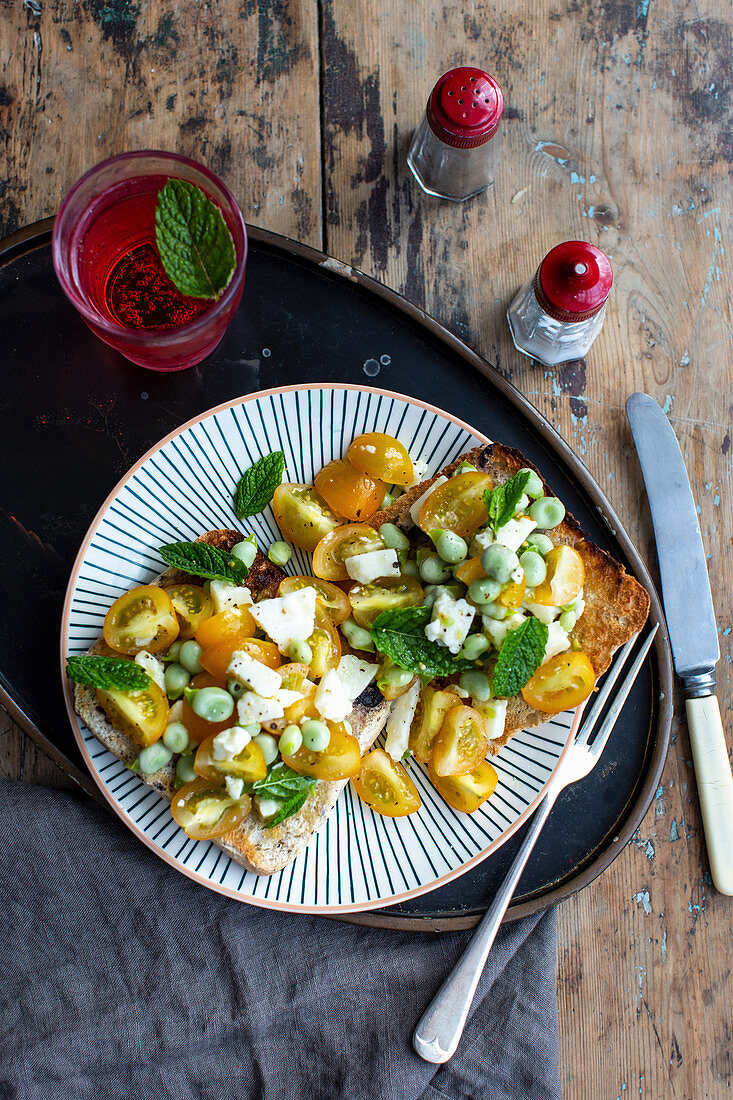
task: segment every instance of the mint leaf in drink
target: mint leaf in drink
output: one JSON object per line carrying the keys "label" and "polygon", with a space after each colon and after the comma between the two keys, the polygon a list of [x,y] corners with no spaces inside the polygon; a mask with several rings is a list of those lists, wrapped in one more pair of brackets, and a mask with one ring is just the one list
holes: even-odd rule
{"label": "mint leaf in drink", "polygon": [[525,490],[531,475],[530,471],[520,471],[505,483],[497,486],[492,490],[487,490],[484,494],[484,503],[487,509],[490,525],[495,532],[513,518],[518,504]]}
{"label": "mint leaf in drink", "polygon": [[309,789],[316,783],[316,779],[298,774],[283,762],[279,762],[272,767],[265,778],[257,781],[252,785],[252,793],[278,799],[289,799],[293,795]]}
{"label": "mint leaf in drink", "polygon": [[181,294],[198,298],[217,299],[232,279],[236,264],[236,253],[233,239],[221,211],[200,188],[182,179],[169,179],[158,195],[155,213],[157,249],[165,272]]}
{"label": "mint leaf in drink", "polygon": [[494,695],[501,698],[514,696],[523,688],[541,664],[548,638],[548,626],[532,616],[507,634],[501,646],[494,671],[493,682]]}
{"label": "mint leaf in drink", "polygon": [[431,618],[431,609],[423,607],[409,607],[383,612],[376,618],[370,633],[376,649],[390,658],[398,666],[417,675],[425,682],[438,676],[448,676],[474,667],[473,663],[453,656],[447,648],[425,637],[425,627]]}
{"label": "mint leaf in drink", "polygon": [[242,561],[217,547],[202,543],[182,541],[160,547],[158,553],[168,565],[192,575],[211,580],[225,580],[237,585],[244,584],[249,570]]}
{"label": "mint leaf in drink", "polygon": [[67,677],[77,683],[105,690],[113,689],[126,690],[146,690],[150,683],[150,677],[137,662],[124,658],[113,658],[88,654],[68,658],[66,668]]}
{"label": "mint leaf in drink", "polygon": [[235,514],[241,519],[255,515],[264,510],[271,501],[277,487],[281,484],[285,463],[283,451],[276,451],[259,459],[242,475],[235,490],[234,501]]}

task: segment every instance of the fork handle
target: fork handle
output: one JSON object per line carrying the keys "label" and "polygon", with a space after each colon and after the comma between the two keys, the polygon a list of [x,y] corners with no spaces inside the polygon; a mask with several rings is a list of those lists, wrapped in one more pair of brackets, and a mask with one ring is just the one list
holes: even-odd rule
{"label": "fork handle", "polygon": [[460,1041],[480,977],[504,915],[539,835],[562,787],[553,784],[544,797],[533,818],[524,840],[499,890],[459,961],[447,977],[420,1020],[413,1035],[414,1050],[426,1061],[437,1064],[444,1063],[452,1057]]}
{"label": "fork handle", "polygon": [[733,896],[733,780],[717,698],[712,695],[686,700],[686,708],[697,783],[701,805],[704,829],[713,882],[719,893]]}

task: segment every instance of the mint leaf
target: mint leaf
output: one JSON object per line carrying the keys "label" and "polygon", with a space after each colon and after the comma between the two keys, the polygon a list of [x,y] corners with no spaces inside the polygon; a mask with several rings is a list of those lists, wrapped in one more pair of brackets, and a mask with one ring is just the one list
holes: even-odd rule
{"label": "mint leaf", "polygon": [[517,694],[526,684],[540,665],[543,657],[548,638],[548,626],[532,616],[507,634],[502,644],[494,671],[493,682],[494,694],[498,697],[511,697]]}
{"label": "mint leaf", "polygon": [[264,510],[271,501],[276,489],[281,483],[285,464],[283,451],[276,451],[259,459],[242,475],[235,490],[234,501],[235,514],[241,519],[255,515]]}
{"label": "mint leaf", "polygon": [[245,582],[249,569],[242,561],[219,548],[204,543],[188,542],[178,542],[159,547],[159,554],[168,565],[196,576],[211,580],[222,579],[241,586]]}
{"label": "mint leaf", "polygon": [[221,211],[200,188],[182,179],[169,179],[158,195],[155,213],[157,247],[164,270],[175,286],[182,294],[199,298],[218,298],[231,280],[236,264],[236,253],[233,239]]}
{"label": "mint leaf", "polygon": [[66,668],[67,677],[77,683],[105,690],[111,689],[128,690],[146,690],[150,683],[150,678],[143,668],[133,660],[92,655],[87,654],[68,658]]}
{"label": "mint leaf", "polygon": [[531,476],[529,471],[520,471],[505,483],[484,493],[484,503],[487,509],[490,525],[495,532],[513,518],[518,503],[525,490]]}
{"label": "mint leaf", "polygon": [[270,821],[266,822],[264,827],[269,829],[279,824],[299,811],[307,800],[311,791],[307,788],[296,793],[290,798],[285,803]]}
{"label": "mint leaf", "polygon": [[377,650],[391,658],[396,665],[419,676],[424,681],[440,676],[448,676],[474,667],[473,663],[453,656],[447,648],[425,637],[424,629],[431,617],[431,609],[423,607],[409,607],[382,612],[375,621],[370,633]]}
{"label": "mint leaf", "polygon": [[264,779],[256,781],[252,787],[252,793],[278,799],[289,799],[294,795],[308,790],[316,783],[316,779],[298,774],[283,762],[279,762],[272,767]]}

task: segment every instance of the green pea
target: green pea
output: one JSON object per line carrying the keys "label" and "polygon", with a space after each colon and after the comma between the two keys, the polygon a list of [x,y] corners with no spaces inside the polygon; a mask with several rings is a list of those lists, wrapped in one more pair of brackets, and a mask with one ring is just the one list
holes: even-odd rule
{"label": "green pea", "polygon": [[184,642],[179,653],[179,659],[180,663],[186,671],[192,675],[198,674],[203,671],[201,664],[199,659],[203,652],[202,648],[195,640],[189,640]]}
{"label": "green pea", "polygon": [[451,476],[454,477],[460,474],[468,472],[475,472],[476,467],[467,462],[462,462],[456,469]]}
{"label": "green pea", "polygon": [[514,551],[503,545],[496,543],[486,548],[481,555],[481,564],[487,576],[502,584],[509,583],[512,574],[519,564],[518,556]]}
{"label": "green pea", "polygon": [[180,722],[172,722],[167,725],[162,738],[165,747],[174,753],[181,753],[185,752],[189,745],[190,741],[188,732],[184,724]]}
{"label": "green pea", "polygon": [[494,601],[501,591],[501,584],[496,580],[490,577],[484,577],[471,582],[468,589],[468,595],[471,600],[479,604]]}
{"label": "green pea", "polygon": [[182,665],[175,663],[166,666],[164,674],[164,680],[166,693],[170,698],[175,700],[181,696],[190,679],[190,674]]}
{"label": "green pea", "polygon": [[552,529],[562,522],[565,516],[565,508],[561,501],[553,497],[542,497],[534,502],[530,508],[529,514],[539,528]]}
{"label": "green pea", "polygon": [[380,526],[379,530],[379,534],[386,548],[398,550],[408,550],[410,545],[408,537],[393,523],[385,523]]}
{"label": "green pea", "polygon": [[530,549],[544,556],[552,549],[554,544],[550,538],[540,532],[534,532],[525,540]]}
{"label": "green pea", "polygon": [[198,777],[193,767],[193,754],[184,754],[179,757],[176,766],[176,778],[181,784],[190,782]]}
{"label": "green pea", "polygon": [[383,693],[399,690],[408,686],[414,678],[414,674],[406,670],[396,667],[390,667],[383,672],[378,678],[377,685]]}
{"label": "green pea", "polygon": [[468,552],[468,547],[466,541],[460,536],[450,531],[443,530],[435,541],[436,550],[440,558],[445,562],[449,564],[458,564],[466,559]]}
{"label": "green pea", "polygon": [[345,637],[352,648],[364,650],[370,652],[374,650],[374,643],[369,631],[355,623],[352,618],[348,618],[340,624],[340,628]]}
{"label": "green pea", "polygon": [[166,655],[171,661],[177,660],[179,655],[180,649],[183,643],[180,639],[174,642],[169,648]]}
{"label": "green pea", "polygon": [[394,495],[388,492],[386,492],[381,505],[381,509],[384,509],[392,505],[396,499]]}
{"label": "green pea", "polygon": [[287,726],[281,735],[278,748],[282,755],[292,755],[299,750],[303,742],[303,738],[299,726],[292,724]]}
{"label": "green pea", "polygon": [[316,719],[308,719],[303,724],[301,728],[303,743],[310,750],[319,752],[326,749],[330,741],[330,731],[326,724]]}
{"label": "green pea", "polygon": [[420,574],[418,569],[417,562],[411,559],[408,559],[402,564],[401,571],[403,575],[414,577],[415,579],[419,579]]}
{"label": "green pea", "polygon": [[542,481],[538,474],[533,470],[524,467],[519,473],[526,473],[530,475],[524,492],[533,499],[542,497],[544,492]]}
{"label": "green pea", "polygon": [[231,678],[227,679],[227,691],[236,699],[240,698],[248,689],[240,682]]}
{"label": "green pea", "polygon": [[313,654],[311,646],[305,641],[296,641],[291,644],[288,649],[288,655],[292,661],[305,664],[309,664],[313,658]]}
{"label": "green pea", "polygon": [[203,719],[210,722],[219,722],[227,720],[233,713],[234,701],[231,695],[224,689],[217,687],[205,687],[207,688],[188,690],[186,696],[196,714]]}
{"label": "green pea", "polygon": [[242,727],[249,734],[251,738],[255,738],[259,733],[261,728],[259,723],[251,723]]}
{"label": "green pea", "polygon": [[162,742],[158,741],[153,744],[141,750],[137,761],[140,771],[149,774],[156,772],[163,767],[171,760],[172,752]]}
{"label": "green pea", "polygon": [[501,605],[496,603],[486,603],[481,606],[481,613],[489,618],[500,621],[504,620],[507,616],[507,609]]}
{"label": "green pea", "polygon": [[492,694],[491,683],[489,678],[485,673],[478,670],[472,671],[463,672],[460,678],[460,686],[474,699],[480,702],[484,702],[490,699]]}
{"label": "green pea", "polygon": [[419,568],[425,560],[433,553],[431,549],[424,546],[419,546],[416,551],[416,561]]}
{"label": "green pea", "polygon": [[489,648],[490,644],[489,640],[482,634],[474,634],[467,637],[460,652],[460,656],[468,660],[475,660],[481,656]]}
{"label": "green pea", "polygon": [[270,545],[268,552],[268,557],[270,561],[279,566],[284,566],[289,562],[292,555],[292,548],[286,543],[282,541],[277,541]]}
{"label": "green pea", "polygon": [[261,732],[253,737],[253,741],[258,744],[263,753],[267,765],[272,763],[278,758],[278,743],[274,737],[270,734],[265,732]]}
{"label": "green pea", "polygon": [[547,567],[543,558],[540,554],[533,550],[529,550],[520,555],[519,560],[525,574],[526,585],[533,588],[541,584],[545,580],[547,572]]}
{"label": "green pea", "polygon": [[238,559],[249,568],[253,563],[257,553],[257,548],[255,536],[251,535],[242,541],[234,545],[231,551],[232,556]]}
{"label": "green pea", "polygon": [[419,569],[421,578],[427,583],[438,584],[449,579],[451,575],[444,563],[435,552],[427,556],[420,565]]}
{"label": "green pea", "polygon": [[559,623],[562,629],[570,633],[577,621],[577,616],[574,610],[564,610],[559,617]]}

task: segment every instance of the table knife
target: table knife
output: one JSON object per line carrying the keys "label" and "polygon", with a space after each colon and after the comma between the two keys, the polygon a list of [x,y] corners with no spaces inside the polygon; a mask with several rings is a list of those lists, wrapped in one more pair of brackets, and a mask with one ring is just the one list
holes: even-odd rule
{"label": "table knife", "polygon": [[644,393],[633,393],[627,401],[626,409],[647,491],[656,542],[664,606],[674,664],[685,693],[687,718],[712,878],[719,892],[733,896],[733,779],[716,695],[714,670],[720,654],[707,566],[693,496],[680,448],[671,425],[655,399]]}

